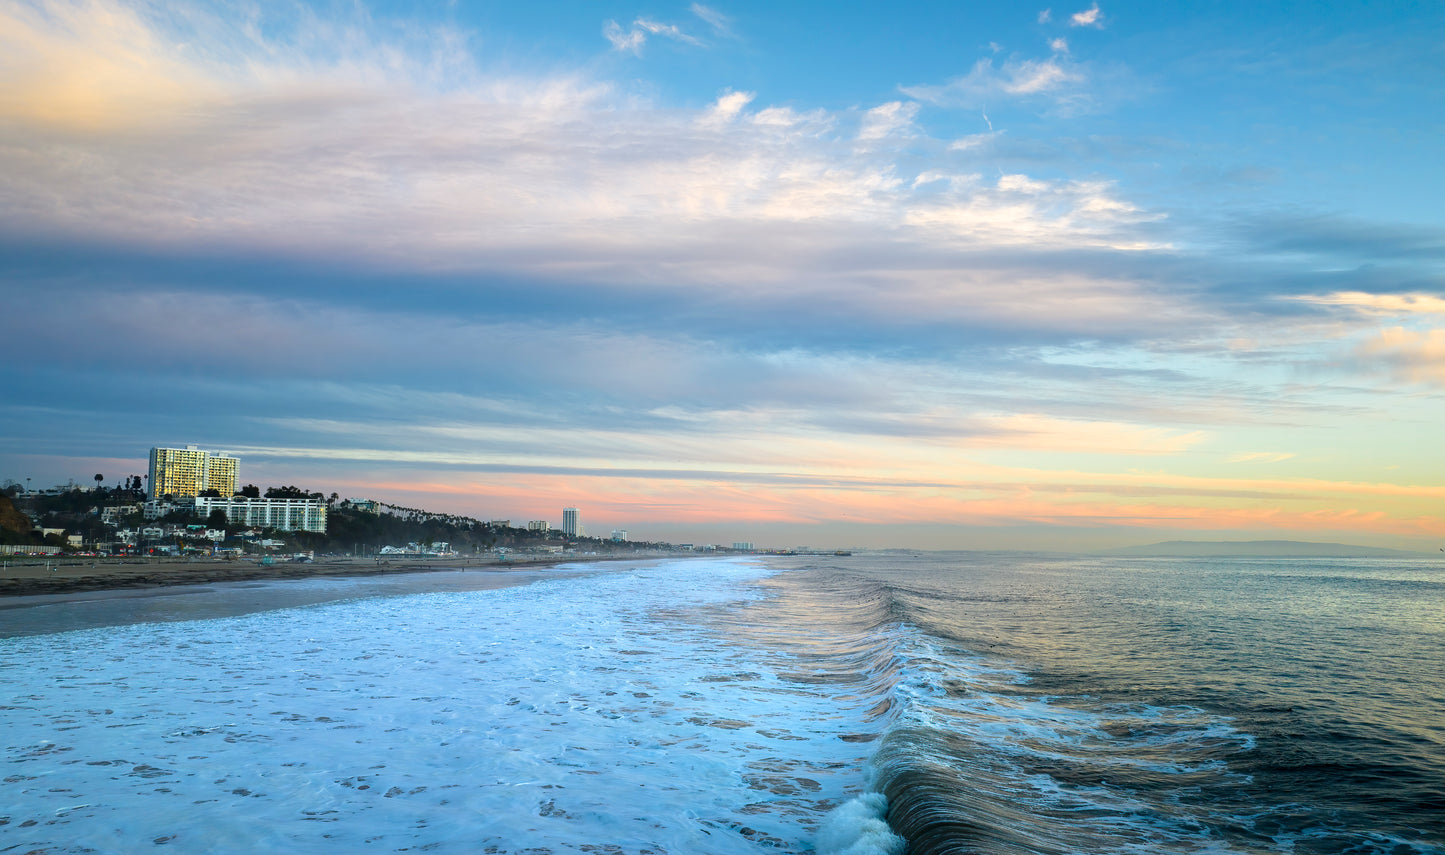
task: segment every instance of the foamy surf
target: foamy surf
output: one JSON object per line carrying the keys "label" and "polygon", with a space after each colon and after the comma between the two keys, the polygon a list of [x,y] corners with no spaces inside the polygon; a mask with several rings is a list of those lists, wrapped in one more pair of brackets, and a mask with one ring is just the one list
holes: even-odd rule
{"label": "foamy surf", "polygon": [[767,571],[743,563],[695,561],[493,591],[390,597],[208,620],[143,624],[0,641],[3,714],[0,837],[17,851],[127,851],[163,843],[170,854],[270,850],[289,853],[418,849],[436,853],[688,852],[733,855],[769,851],[807,851],[824,812],[861,790],[868,745],[841,738],[859,731],[859,717],[828,685],[802,686],[780,675],[776,653],[739,644],[725,634],[730,615],[762,595],[748,583]]}
{"label": "foamy surf", "polygon": [[906,846],[906,841],[891,830],[886,821],[887,799],[882,793],[866,793],[841,805],[828,814],[819,829],[816,845],[817,855],[901,855]]}

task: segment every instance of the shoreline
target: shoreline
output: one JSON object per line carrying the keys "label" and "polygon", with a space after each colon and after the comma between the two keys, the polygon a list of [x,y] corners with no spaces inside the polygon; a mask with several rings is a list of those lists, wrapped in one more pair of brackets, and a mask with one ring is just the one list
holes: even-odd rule
{"label": "shoreline", "polygon": [[331,558],[308,563],[283,562],[267,566],[253,560],[197,560],[168,558],[68,559],[46,561],[32,558],[0,567],[0,608],[5,608],[11,598],[130,589],[148,589],[245,581],[273,581],[333,576],[368,577],[417,573],[471,570],[503,573],[561,565],[683,557],[679,555],[651,553],[630,553],[560,557],[553,555],[499,559],[494,556],[474,556],[462,558],[409,560],[400,558]]}

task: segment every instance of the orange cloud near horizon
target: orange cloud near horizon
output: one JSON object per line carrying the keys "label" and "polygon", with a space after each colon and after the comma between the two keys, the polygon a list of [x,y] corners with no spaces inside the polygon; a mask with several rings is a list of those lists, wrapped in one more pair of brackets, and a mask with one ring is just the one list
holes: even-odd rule
{"label": "orange cloud near horizon", "polygon": [[[1381,505],[1381,485],[1309,484],[1294,498],[1264,491],[1286,486],[1274,481],[1255,484],[1267,498],[1225,504],[1217,497],[1162,494],[1159,501],[1109,499],[1090,486],[1006,484],[974,484],[949,489],[863,484],[856,486],[784,485],[598,476],[512,475],[475,480],[460,476],[423,482],[383,481],[353,484],[355,488],[398,503],[450,510],[483,518],[556,519],[565,505],[583,507],[584,518],[605,526],[639,528],[652,524],[704,526],[780,525],[804,527],[843,522],[885,526],[931,525],[983,527],[1028,525],[1079,528],[1146,530],[1186,530],[1220,533],[1269,530],[1335,538],[1351,535],[1416,539],[1445,538],[1445,520],[1420,505],[1440,491],[1430,488],[1408,490]],[[1145,492],[1155,484],[1134,484]]]}

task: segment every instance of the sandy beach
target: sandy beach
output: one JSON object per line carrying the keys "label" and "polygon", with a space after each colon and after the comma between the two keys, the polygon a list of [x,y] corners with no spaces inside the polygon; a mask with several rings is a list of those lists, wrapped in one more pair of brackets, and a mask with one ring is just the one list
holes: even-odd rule
{"label": "sandy beach", "polygon": [[298,579],[325,576],[367,576],[472,569],[483,569],[494,572],[521,571],[564,564],[662,557],[654,553],[574,556],[510,556],[504,561],[493,556],[434,559],[396,557],[378,558],[327,558],[308,563],[279,562],[264,566],[255,559],[205,560],[170,558],[60,558],[8,557],[0,564],[0,598],[118,589],[158,587],[240,581]]}

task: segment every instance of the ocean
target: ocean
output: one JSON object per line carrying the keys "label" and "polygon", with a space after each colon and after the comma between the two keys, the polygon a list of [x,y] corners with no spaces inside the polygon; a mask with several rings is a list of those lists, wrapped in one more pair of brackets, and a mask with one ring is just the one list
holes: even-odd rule
{"label": "ocean", "polygon": [[849,556],[706,558],[556,568],[529,585],[494,589],[495,575],[468,572],[181,587],[158,596],[98,595],[80,602],[10,601],[0,616],[0,853],[432,852],[437,853],[915,853],[1445,853],[1445,562],[1433,560],[1096,558],[1004,553],[887,553]]}

